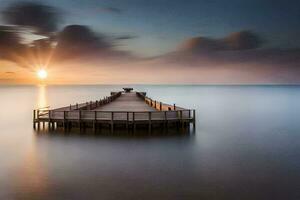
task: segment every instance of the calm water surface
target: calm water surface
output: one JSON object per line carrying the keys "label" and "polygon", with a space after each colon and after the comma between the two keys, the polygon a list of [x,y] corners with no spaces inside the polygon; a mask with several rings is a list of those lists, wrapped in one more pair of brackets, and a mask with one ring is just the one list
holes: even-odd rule
{"label": "calm water surface", "polygon": [[123,86],[0,86],[0,199],[131,199],[293,199],[300,199],[300,87],[294,86],[133,86],[137,89],[147,92],[150,97],[166,102],[197,110],[197,125],[196,133],[185,136],[155,136],[125,137],[71,134],[37,134],[32,129],[32,108],[47,106],[56,107],[73,103],[99,99],[114,90],[118,90]]}

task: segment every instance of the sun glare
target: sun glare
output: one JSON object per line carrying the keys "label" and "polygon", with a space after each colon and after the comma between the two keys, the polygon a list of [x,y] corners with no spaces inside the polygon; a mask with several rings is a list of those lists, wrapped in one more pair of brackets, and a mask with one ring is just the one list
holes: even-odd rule
{"label": "sun glare", "polygon": [[38,78],[43,80],[47,78],[48,74],[46,70],[45,69],[41,69],[37,71],[37,74]]}

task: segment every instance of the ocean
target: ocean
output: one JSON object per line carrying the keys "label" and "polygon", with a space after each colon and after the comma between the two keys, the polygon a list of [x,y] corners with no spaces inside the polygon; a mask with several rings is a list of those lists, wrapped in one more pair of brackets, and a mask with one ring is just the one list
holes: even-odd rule
{"label": "ocean", "polygon": [[[299,200],[300,194],[300,86],[211,86],[189,85],[99,85],[77,86],[0,86],[0,200],[17,199],[122,199],[244,199],[272,199]],[[34,132],[32,125],[32,112],[35,108],[48,106],[52,108],[99,99],[109,95],[111,91],[118,91],[125,86],[130,86],[139,91],[145,91],[150,98],[187,108],[196,109],[196,133],[155,135],[148,134],[120,135],[85,134]]]}

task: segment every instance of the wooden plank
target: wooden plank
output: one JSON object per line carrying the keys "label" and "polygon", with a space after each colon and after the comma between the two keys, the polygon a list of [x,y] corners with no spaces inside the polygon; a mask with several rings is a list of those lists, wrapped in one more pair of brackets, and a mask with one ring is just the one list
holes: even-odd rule
{"label": "wooden plank", "polygon": [[145,112],[152,111],[156,111],[158,110],[154,108],[145,103],[142,99],[137,96],[135,92],[131,92],[133,93],[124,93],[119,97],[113,101],[100,107],[96,108],[97,111],[129,111],[133,112],[138,111],[147,111]]}

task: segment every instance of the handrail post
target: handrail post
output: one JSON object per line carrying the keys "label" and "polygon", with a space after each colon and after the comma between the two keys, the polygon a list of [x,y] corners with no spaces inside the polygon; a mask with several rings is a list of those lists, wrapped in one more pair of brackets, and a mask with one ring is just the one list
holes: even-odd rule
{"label": "handrail post", "polygon": [[176,106],[177,105],[173,104],[173,109],[176,110]]}
{"label": "handrail post", "polygon": [[160,110],[162,110],[162,102],[160,102]]}

